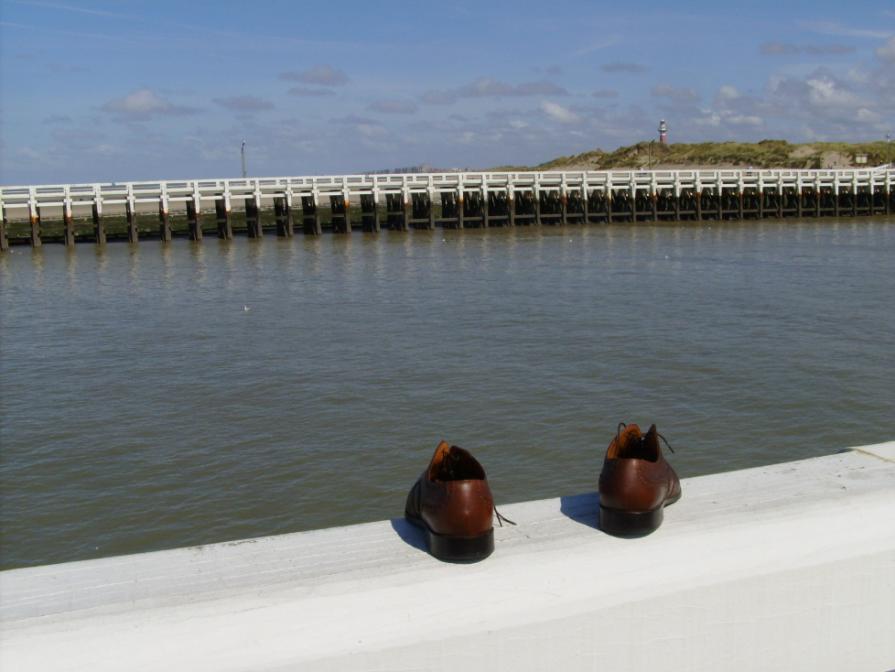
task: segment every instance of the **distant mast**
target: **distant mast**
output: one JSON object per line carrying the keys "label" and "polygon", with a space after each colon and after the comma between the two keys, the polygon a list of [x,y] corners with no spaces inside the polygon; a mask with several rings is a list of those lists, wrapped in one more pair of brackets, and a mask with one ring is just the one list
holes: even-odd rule
{"label": "distant mast", "polygon": [[667,137],[668,129],[665,119],[661,119],[658,127],[659,139],[660,144],[664,145],[667,144]]}

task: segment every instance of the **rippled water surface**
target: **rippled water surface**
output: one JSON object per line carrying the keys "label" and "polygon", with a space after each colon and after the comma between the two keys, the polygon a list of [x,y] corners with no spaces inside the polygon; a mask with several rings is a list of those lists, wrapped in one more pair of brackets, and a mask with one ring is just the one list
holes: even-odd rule
{"label": "rippled water surface", "polygon": [[796,459],[895,437],[895,221],[732,222],[710,226],[611,226],[338,236],[161,244],[26,248],[0,255],[0,412],[0,565],[8,568],[271,534],[400,516],[408,489],[442,437],[472,450],[486,466],[498,503],[594,490],[603,452],[618,421],[655,422],[677,451],[671,458],[682,477]]}

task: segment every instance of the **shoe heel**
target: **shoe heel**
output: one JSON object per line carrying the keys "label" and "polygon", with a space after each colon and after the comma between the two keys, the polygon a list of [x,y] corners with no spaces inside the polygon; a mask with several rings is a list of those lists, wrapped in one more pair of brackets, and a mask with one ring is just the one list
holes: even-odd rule
{"label": "shoe heel", "polygon": [[599,517],[599,528],[610,535],[622,537],[638,537],[648,535],[657,529],[663,521],[663,507],[659,507],[655,510],[643,512],[635,512],[606,508],[601,505]]}
{"label": "shoe heel", "polygon": [[427,529],[427,533],[430,553],[440,560],[448,562],[475,562],[488,557],[494,551],[493,529],[484,534],[470,538],[439,535]]}

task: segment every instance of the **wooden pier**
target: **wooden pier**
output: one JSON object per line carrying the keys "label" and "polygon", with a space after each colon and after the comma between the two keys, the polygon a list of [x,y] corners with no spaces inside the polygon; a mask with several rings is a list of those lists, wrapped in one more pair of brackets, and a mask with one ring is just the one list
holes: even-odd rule
{"label": "wooden pier", "polygon": [[[169,243],[177,234],[199,242],[207,235],[229,240],[237,230],[254,239],[267,233],[290,238],[297,229],[306,235],[321,235],[325,229],[337,234],[390,230],[586,224],[629,222],[661,222],[890,215],[895,208],[895,167],[867,169],[825,170],[680,170],[572,172],[498,172],[287,177],[0,187],[0,249],[7,250],[11,241],[39,247],[46,239],[72,245],[85,240],[101,245],[114,238],[134,243],[150,237]],[[107,224],[111,221],[119,224],[113,232]],[[178,229],[175,219],[186,222]]]}

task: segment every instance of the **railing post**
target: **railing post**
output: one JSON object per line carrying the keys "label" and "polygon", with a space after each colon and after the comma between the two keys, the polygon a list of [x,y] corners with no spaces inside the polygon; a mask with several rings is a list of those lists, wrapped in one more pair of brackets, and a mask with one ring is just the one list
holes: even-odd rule
{"label": "railing post", "polygon": [[197,189],[194,182],[194,192],[192,198],[186,201],[186,208],[190,241],[202,241],[202,233],[200,221],[200,201]]}
{"label": "railing post", "polygon": [[64,189],[63,206],[63,228],[64,244],[67,246],[74,246],[76,241],[75,236],[72,207],[72,200],[70,194],[70,187],[66,185]]}
{"label": "railing post", "polygon": [[512,227],[516,226],[515,188],[511,180],[509,180],[507,186],[507,198],[508,220],[508,224]]}
{"label": "railing post", "polygon": [[7,209],[1,197],[0,199],[0,251],[5,251],[9,249],[9,244],[7,234]]}
{"label": "railing post", "polygon": [[538,226],[542,226],[542,220],[540,202],[540,189],[539,174],[535,174],[534,181],[532,188],[532,190],[534,213],[534,223]]}
{"label": "railing post", "polygon": [[291,238],[294,234],[294,225],[293,204],[294,198],[291,185],[287,184],[284,194],[284,201],[283,205],[284,209],[284,236]]}
{"label": "railing post", "polygon": [[33,247],[39,247],[42,245],[40,229],[40,210],[37,204],[36,195],[36,190],[33,186],[29,191],[29,199],[28,206],[30,225],[30,242]]}
{"label": "railing post", "polygon": [[229,182],[225,181],[224,185],[224,189],[220,199],[216,199],[215,204],[218,236],[220,239],[229,240],[233,238],[231,216],[231,194],[229,186]]}
{"label": "railing post", "polygon": [[136,220],[136,207],[132,184],[128,184],[127,190],[126,211],[126,218],[128,234],[128,239],[129,243],[137,243],[139,239],[138,230]]}
{"label": "railing post", "polygon": [[458,174],[457,201],[457,229],[464,229],[465,205],[465,190],[463,182],[463,174]]}
{"label": "railing post", "polygon": [[698,173],[696,173],[694,185],[694,189],[696,197],[695,206],[696,204],[696,217],[697,221],[702,221],[702,184]]}
{"label": "railing post", "polygon": [[428,180],[428,198],[429,202],[428,217],[429,218],[428,225],[429,230],[435,230],[436,226],[435,207],[435,193],[434,183],[432,175],[429,175]]}
{"label": "railing post", "polygon": [[589,189],[586,177],[586,174],[582,174],[582,179],[581,194],[582,198],[583,220],[584,224],[590,224],[589,201]]}
{"label": "railing post", "polygon": [[172,238],[172,232],[170,222],[169,203],[166,184],[162,182],[161,193],[159,199],[159,211],[160,233],[160,238],[162,242],[167,243],[171,242]]}
{"label": "railing post", "polygon": [[94,228],[95,242],[98,245],[105,245],[107,241],[106,233],[103,218],[103,204],[101,192],[101,187],[98,185],[94,185],[94,198],[92,206],[92,216]]}

